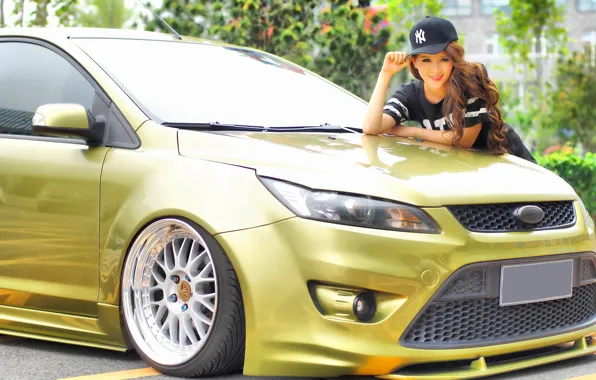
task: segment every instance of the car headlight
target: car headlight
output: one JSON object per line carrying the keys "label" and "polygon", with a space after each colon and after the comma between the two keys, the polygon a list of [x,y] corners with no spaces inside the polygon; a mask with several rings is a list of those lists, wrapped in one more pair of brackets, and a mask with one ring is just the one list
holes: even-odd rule
{"label": "car headlight", "polygon": [[366,196],[342,194],[330,191],[317,191],[279,180],[269,178],[259,177],[268,190],[287,207],[298,216],[321,221],[373,228],[426,233],[439,233],[438,227],[425,212],[415,207],[392,202],[379,200]]}
{"label": "car headlight", "polygon": [[588,230],[590,231],[590,233],[595,230],[594,229],[595,227],[594,222],[586,208],[585,205],[582,200],[578,197],[579,202],[581,210],[582,210],[583,217]]}

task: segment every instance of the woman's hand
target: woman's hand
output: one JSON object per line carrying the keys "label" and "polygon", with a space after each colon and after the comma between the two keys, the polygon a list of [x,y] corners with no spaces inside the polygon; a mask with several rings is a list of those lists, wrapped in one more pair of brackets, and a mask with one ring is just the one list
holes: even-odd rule
{"label": "woman's hand", "polygon": [[405,67],[409,65],[411,56],[406,59],[407,52],[388,52],[385,57],[382,69],[381,70],[382,72],[387,74],[392,75],[400,71]]}

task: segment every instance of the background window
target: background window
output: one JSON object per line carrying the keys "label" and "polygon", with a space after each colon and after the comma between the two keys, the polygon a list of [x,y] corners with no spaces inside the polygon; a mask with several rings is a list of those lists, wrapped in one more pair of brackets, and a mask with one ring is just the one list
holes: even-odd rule
{"label": "background window", "polygon": [[591,53],[593,62],[596,62],[596,29],[594,30],[588,31],[583,34],[582,39],[582,43],[589,46]]}
{"label": "background window", "polygon": [[594,30],[588,31],[584,33],[582,37],[582,41],[583,43],[587,43],[593,46],[596,46],[596,29]]}
{"label": "background window", "polygon": [[537,40],[534,36],[532,39],[532,52],[539,55],[545,55],[548,53],[552,50],[549,42],[543,35],[540,39],[540,50],[537,43]]}
{"label": "background window", "polygon": [[95,94],[95,90],[91,85],[71,64],[58,54],[42,46],[28,43],[6,42],[0,42],[0,133],[32,134],[32,118],[36,110],[40,105],[52,103],[74,103],[82,105],[92,111]]}
{"label": "background window", "polygon": [[443,0],[443,6],[442,11],[444,15],[449,16],[467,15],[471,15],[471,0]]}
{"label": "background window", "polygon": [[480,5],[480,10],[481,14],[486,15],[493,15],[495,9],[499,9],[505,12],[510,11],[508,4],[510,0],[481,0]]}
{"label": "background window", "polygon": [[577,5],[578,11],[596,11],[596,0],[577,0]]}
{"label": "background window", "polygon": [[502,49],[499,44],[499,35],[496,33],[491,33],[486,36],[486,53],[492,55],[498,55],[502,54]]}

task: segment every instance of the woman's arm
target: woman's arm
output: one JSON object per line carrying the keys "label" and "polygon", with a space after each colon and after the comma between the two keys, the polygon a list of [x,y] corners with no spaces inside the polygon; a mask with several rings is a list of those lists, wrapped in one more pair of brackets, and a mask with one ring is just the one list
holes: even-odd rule
{"label": "woman's arm", "polygon": [[385,104],[385,100],[390,81],[394,74],[401,70],[409,64],[409,60],[405,59],[406,53],[400,52],[390,52],[386,54],[381,72],[379,74],[377,82],[369,103],[366,115],[362,123],[362,129],[365,134],[375,135],[387,132],[388,130],[396,125],[396,121],[390,116],[382,112]]}
{"label": "woman's arm", "polygon": [[[455,131],[451,131],[429,130],[424,128],[404,126],[399,126],[391,128],[391,133],[396,136],[405,137],[411,137],[446,145],[452,145],[452,141],[455,135]],[[459,145],[464,148],[471,148],[476,140],[482,127],[481,122],[471,127],[464,128],[462,138]]]}
{"label": "woman's arm", "polygon": [[363,133],[370,135],[375,135],[384,133],[396,125],[394,118],[382,112],[385,104],[386,93],[391,80],[392,74],[381,72],[379,75],[374,91],[369,102],[367,112],[362,124]]}

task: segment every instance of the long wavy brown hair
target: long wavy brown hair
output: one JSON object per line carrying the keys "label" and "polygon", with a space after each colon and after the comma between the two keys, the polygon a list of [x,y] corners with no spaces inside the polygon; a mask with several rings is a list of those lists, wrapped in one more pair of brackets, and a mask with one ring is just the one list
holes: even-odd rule
{"label": "long wavy brown hair", "polygon": [[[495,84],[488,76],[486,69],[482,64],[469,62],[464,59],[464,48],[457,42],[451,42],[444,51],[452,61],[454,66],[450,77],[447,82],[447,91],[443,108],[445,119],[449,125],[456,133],[451,143],[458,148],[463,135],[464,117],[468,99],[477,97],[485,101],[488,115],[490,119],[490,129],[488,135],[488,150],[494,154],[503,154],[507,152],[506,145],[506,138],[503,128],[503,118],[498,107],[499,93]],[[422,81],[422,79],[412,60],[410,61],[410,70],[413,76]],[[452,114],[452,120],[448,115]]]}

